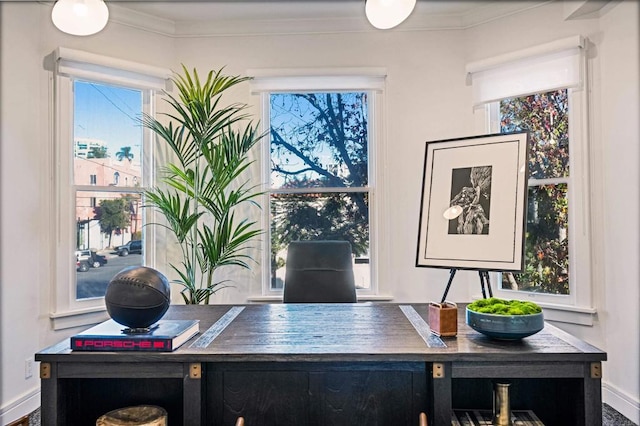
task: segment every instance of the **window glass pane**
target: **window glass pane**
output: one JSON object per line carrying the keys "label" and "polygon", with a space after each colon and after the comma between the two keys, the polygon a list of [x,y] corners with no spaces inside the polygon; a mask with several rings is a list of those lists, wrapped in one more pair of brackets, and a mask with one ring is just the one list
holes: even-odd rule
{"label": "window glass pane", "polygon": [[346,240],[350,242],[353,250],[355,280],[357,288],[370,288],[369,249],[369,220],[368,215],[369,201],[367,192],[333,193],[277,194],[271,194],[271,273],[271,289],[282,288],[286,269],[286,250],[290,241],[301,240]]}
{"label": "window glass pane", "polygon": [[529,160],[529,179],[539,179],[565,177],[569,176],[569,152],[568,93],[566,89],[545,93],[535,94],[528,96],[502,100],[500,104],[500,112],[501,132],[509,132],[526,130],[530,131]]}
{"label": "window glass pane", "polygon": [[533,186],[529,188],[528,201],[527,226],[525,245],[526,266],[524,274],[503,274],[502,288],[506,290],[515,290],[565,295],[569,294],[568,214],[567,189],[567,184]]}
{"label": "window glass pane", "polygon": [[[567,197],[568,183],[531,186],[529,190],[525,252],[526,259],[525,272],[521,274],[503,274],[502,287],[506,289],[566,295],[570,293],[569,276]],[[539,180],[569,177],[569,113],[568,90],[563,89],[555,91],[502,100],[500,104],[500,119],[502,132],[526,130],[530,131],[529,160],[529,178]]]}
{"label": "window glass pane", "polygon": [[271,187],[275,189],[284,188],[351,187],[364,187],[368,185],[368,95],[365,91],[351,93],[279,93],[270,95],[271,169]]}
{"label": "window glass pane", "polygon": [[142,265],[142,246],[141,242],[142,226],[142,202],[140,194],[130,194],[94,191],[78,191],[76,195],[76,250],[75,254],[76,270],[76,298],[79,299],[104,296],[107,284],[113,276],[125,267]]}
{"label": "window glass pane", "polygon": [[[286,251],[289,243],[296,240],[346,240],[351,243],[354,257],[354,271],[357,288],[371,289],[369,255],[369,156],[369,135],[368,131],[369,109],[367,92],[311,93],[270,93],[270,184],[273,191],[270,196],[271,226],[271,289],[282,289],[285,276]],[[325,192],[313,192],[313,188],[335,188]],[[343,191],[338,188],[349,188],[353,191]]]}
{"label": "window glass pane", "polygon": [[115,186],[134,187],[142,185],[141,177],[142,145],[143,136],[142,129],[138,122],[142,112],[142,91],[92,82],[74,81],[74,127],[73,131],[74,181],[75,185]]}

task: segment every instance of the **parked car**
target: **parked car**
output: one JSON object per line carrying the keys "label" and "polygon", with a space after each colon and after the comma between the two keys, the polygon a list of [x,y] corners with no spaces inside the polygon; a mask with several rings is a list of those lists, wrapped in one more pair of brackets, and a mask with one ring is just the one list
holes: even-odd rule
{"label": "parked car", "polygon": [[87,260],[91,257],[91,253],[90,250],[77,250],[75,253],[77,261],[78,260]]}
{"label": "parked car", "polygon": [[98,254],[96,251],[90,250],[81,250],[76,252],[76,260],[80,262],[85,262],[93,268],[97,268],[108,263],[108,259],[103,255]]}
{"label": "parked car", "polygon": [[80,272],[85,272],[89,270],[90,268],[90,266],[87,260],[76,260],[76,270]]}
{"label": "parked car", "polygon": [[126,256],[131,253],[135,253],[142,254],[142,240],[131,240],[127,244],[117,247],[117,252],[119,256]]}

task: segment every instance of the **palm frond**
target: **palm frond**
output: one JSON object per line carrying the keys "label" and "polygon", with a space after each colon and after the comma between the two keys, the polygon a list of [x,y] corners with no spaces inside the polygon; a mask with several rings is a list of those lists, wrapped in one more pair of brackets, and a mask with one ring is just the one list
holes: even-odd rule
{"label": "palm frond", "polygon": [[183,258],[180,265],[170,265],[180,279],[173,281],[184,287],[181,294],[185,303],[208,303],[211,295],[222,288],[227,288],[226,281],[215,281],[213,275],[219,266],[236,266],[249,269],[252,258],[247,253],[248,243],[262,233],[256,222],[245,219],[236,221],[234,210],[243,203],[257,204],[254,199],[260,195],[259,186],[238,181],[252,163],[248,158],[248,153],[264,135],[258,135],[257,126],[248,120],[247,105],[239,103],[225,104],[222,99],[225,92],[237,84],[247,81],[249,77],[223,75],[223,69],[209,71],[203,80],[195,68],[191,71],[182,64],[182,73],[171,77],[176,89],[175,94],[165,93],[165,100],[173,111],[161,115],[170,121],[166,125],[146,114],[141,120],[143,125],[155,133],[159,142],[164,142],[177,158],[177,162],[169,162],[160,168],[161,176],[160,180],[166,189],[154,188],[146,192],[148,203],[165,217],[167,225],[162,225],[171,231],[181,248]]}

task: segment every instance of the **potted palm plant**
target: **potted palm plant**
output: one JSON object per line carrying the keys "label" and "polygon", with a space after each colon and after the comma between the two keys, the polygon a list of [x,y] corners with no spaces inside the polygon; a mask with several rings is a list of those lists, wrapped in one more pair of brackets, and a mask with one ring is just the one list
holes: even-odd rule
{"label": "potted palm plant", "polygon": [[224,75],[222,69],[210,71],[205,80],[201,81],[197,71],[190,72],[183,65],[183,73],[172,78],[177,95],[166,93],[166,100],[173,111],[162,115],[170,119],[167,125],[148,115],[143,116],[142,124],[156,134],[159,142],[165,144],[174,155],[176,161],[169,161],[160,167],[160,185],[146,191],[147,205],[156,209],[166,220],[165,226],[175,238],[183,255],[179,263],[169,263],[179,278],[173,281],[184,287],[181,294],[186,304],[209,303],[211,295],[228,285],[226,280],[216,280],[215,273],[218,268],[229,265],[250,268],[251,256],[247,254],[248,244],[262,233],[254,220],[236,217],[237,206],[251,203],[257,206],[255,199],[260,193],[257,185],[250,185],[248,180],[239,181],[251,163],[248,153],[261,138],[245,110],[248,105],[236,103],[223,104],[222,95],[231,88],[249,79],[245,77]]}

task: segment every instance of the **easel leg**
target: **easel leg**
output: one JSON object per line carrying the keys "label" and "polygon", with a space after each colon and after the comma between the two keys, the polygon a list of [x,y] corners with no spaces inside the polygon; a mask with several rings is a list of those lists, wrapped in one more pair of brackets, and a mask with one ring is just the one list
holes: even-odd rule
{"label": "easel leg", "polygon": [[445,301],[454,277],[457,271],[457,269],[451,269],[450,272],[450,276],[445,290],[441,300],[441,304],[443,304]]}
{"label": "easel leg", "polygon": [[479,274],[481,287],[483,298],[487,299],[487,295],[485,289],[485,285],[488,290],[489,296],[489,297],[493,297],[492,289],[491,288],[489,275],[488,271],[478,271]]}

